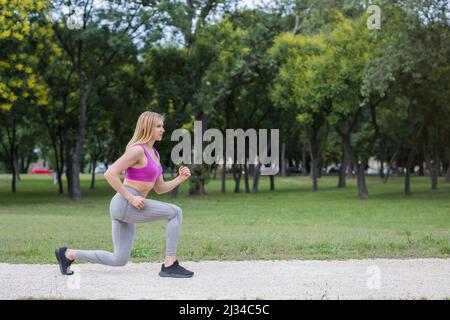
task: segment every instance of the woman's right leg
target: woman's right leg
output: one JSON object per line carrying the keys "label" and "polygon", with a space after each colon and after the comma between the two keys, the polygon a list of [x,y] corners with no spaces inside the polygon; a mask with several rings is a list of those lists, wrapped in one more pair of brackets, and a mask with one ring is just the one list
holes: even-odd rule
{"label": "woman's right leg", "polygon": [[135,225],[132,223],[127,223],[116,219],[112,219],[112,238],[114,246],[114,254],[103,250],[84,250],[70,249],[74,254],[74,258],[91,262],[96,263],[113,266],[125,266],[130,257],[135,233]]}

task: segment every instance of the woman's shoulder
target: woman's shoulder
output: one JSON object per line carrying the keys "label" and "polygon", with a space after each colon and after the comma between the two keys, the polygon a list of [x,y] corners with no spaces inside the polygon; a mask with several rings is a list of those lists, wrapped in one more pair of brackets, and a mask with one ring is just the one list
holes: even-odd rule
{"label": "woman's shoulder", "polygon": [[135,144],[133,145],[127,146],[125,152],[128,152],[138,154],[142,154],[144,151],[145,150],[142,144]]}

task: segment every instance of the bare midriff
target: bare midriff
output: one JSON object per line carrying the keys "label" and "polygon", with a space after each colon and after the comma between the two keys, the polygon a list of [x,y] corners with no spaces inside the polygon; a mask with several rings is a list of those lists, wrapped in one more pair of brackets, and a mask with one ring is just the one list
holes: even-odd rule
{"label": "bare midriff", "polygon": [[146,198],[149,192],[153,189],[155,182],[143,182],[125,179],[124,178],[123,184],[124,186],[128,186],[136,190],[140,193],[142,197]]}

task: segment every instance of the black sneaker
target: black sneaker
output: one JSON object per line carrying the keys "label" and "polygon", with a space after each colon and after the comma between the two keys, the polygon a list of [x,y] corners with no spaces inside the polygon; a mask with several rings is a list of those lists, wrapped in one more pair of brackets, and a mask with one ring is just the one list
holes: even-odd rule
{"label": "black sneaker", "polygon": [[72,264],[73,260],[68,259],[65,255],[65,253],[67,249],[67,247],[63,247],[55,249],[55,255],[59,264],[60,270],[63,275],[73,275],[74,272],[69,270],[70,265]]}
{"label": "black sneaker", "polygon": [[177,259],[171,266],[167,267],[165,267],[163,263],[161,269],[159,276],[164,277],[185,278],[189,278],[193,276],[194,272],[188,270],[179,265],[179,263]]}

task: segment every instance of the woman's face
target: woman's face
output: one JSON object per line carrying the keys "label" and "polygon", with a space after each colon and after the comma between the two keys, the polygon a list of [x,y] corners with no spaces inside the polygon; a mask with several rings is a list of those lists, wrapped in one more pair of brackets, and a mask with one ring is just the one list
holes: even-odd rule
{"label": "woman's face", "polygon": [[153,136],[156,141],[161,141],[163,136],[163,134],[165,131],[163,127],[164,123],[163,124],[163,120],[157,120],[157,122],[154,128],[153,129]]}

